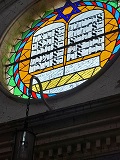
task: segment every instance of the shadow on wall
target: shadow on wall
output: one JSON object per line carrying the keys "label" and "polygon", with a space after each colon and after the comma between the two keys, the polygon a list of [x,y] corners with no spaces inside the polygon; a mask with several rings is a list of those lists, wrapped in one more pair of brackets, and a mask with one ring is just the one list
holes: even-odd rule
{"label": "shadow on wall", "polygon": [[[15,2],[18,0],[6,0],[8,1],[4,0],[0,0],[0,13],[4,10]],[[20,3],[20,0],[17,2]]]}

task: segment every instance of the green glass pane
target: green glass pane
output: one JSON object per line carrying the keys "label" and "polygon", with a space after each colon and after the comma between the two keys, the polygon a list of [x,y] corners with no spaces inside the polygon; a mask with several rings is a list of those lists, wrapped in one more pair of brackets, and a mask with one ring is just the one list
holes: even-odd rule
{"label": "green glass pane", "polygon": [[22,92],[17,88],[19,87],[15,87],[14,90],[14,95],[18,95],[18,96],[22,94]]}
{"label": "green glass pane", "polygon": [[22,98],[28,99],[28,96],[27,96],[23,94]]}
{"label": "green glass pane", "polygon": [[33,22],[31,27],[34,28],[36,24],[40,22],[40,19],[36,20]]}
{"label": "green glass pane", "polygon": [[10,63],[14,63],[14,61],[16,54],[13,54],[10,58],[10,60],[9,58]]}
{"label": "green glass pane", "polygon": [[7,74],[11,76],[13,75],[13,66],[11,66],[8,71]]}
{"label": "green glass pane", "polygon": [[97,0],[100,2],[104,2],[105,3],[109,1],[107,0]]}
{"label": "green glass pane", "polygon": [[20,46],[22,42],[20,40],[14,47],[15,52],[17,52],[19,47],[20,47]]}
{"label": "green glass pane", "polygon": [[46,11],[42,18],[44,18],[53,12],[55,10],[50,10]]}
{"label": "green glass pane", "polygon": [[104,2],[104,3],[108,1],[109,0],[83,0],[85,3],[85,1],[90,2],[94,1],[95,2]]}
{"label": "green glass pane", "polygon": [[107,3],[116,8],[118,7],[118,2],[117,1],[114,1]]}
{"label": "green glass pane", "polygon": [[116,9],[120,12],[120,8]]}
{"label": "green glass pane", "polygon": [[13,87],[17,85],[16,84],[13,77],[11,77],[11,79],[9,81],[8,85]]}
{"label": "green glass pane", "polygon": [[30,29],[22,33],[22,38],[23,40],[30,31]]}
{"label": "green glass pane", "polygon": [[85,1],[90,2],[95,0],[89,0],[91,1],[87,0],[82,0]]}

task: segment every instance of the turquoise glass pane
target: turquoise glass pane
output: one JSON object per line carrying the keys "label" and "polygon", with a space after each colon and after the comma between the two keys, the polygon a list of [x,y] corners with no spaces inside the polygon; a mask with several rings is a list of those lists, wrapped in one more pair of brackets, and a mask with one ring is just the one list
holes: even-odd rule
{"label": "turquoise glass pane", "polygon": [[37,20],[33,22],[31,27],[34,28],[36,24],[40,22],[40,19]]}

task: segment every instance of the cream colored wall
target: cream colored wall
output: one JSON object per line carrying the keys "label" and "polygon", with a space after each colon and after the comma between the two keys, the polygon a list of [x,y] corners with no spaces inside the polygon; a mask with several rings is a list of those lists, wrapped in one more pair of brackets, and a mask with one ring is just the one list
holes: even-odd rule
{"label": "cream colored wall", "polygon": [[[52,107],[56,109],[73,105],[102,98],[107,97],[113,95],[120,94],[120,84],[117,82],[120,81],[120,56],[107,71],[100,75],[100,73],[94,77],[93,81],[90,81],[83,85],[85,86],[78,87],[72,91],[69,91],[63,94],[57,96],[48,100],[47,100]],[[14,99],[14,100],[8,97],[8,94],[3,94],[3,90],[1,86],[0,99],[0,123],[5,122],[16,119],[22,118],[25,116],[26,102],[25,100],[20,100]],[[7,39],[4,43],[2,40],[3,36],[6,32],[8,30],[8,26],[10,26],[11,22],[15,21],[16,17],[27,7],[32,4],[36,2],[32,0],[19,0],[17,1],[16,1],[11,5],[5,8],[0,14],[0,32],[1,42],[6,44],[3,46],[8,45]],[[21,29],[21,25],[23,28],[33,20],[31,18],[27,18],[28,13],[33,14],[32,9],[27,12],[26,12],[24,16],[24,20],[20,19],[16,22],[16,26],[20,26],[18,32],[14,33],[14,30],[11,34],[9,43],[10,42],[12,42],[12,37],[14,37],[18,34],[20,34]],[[45,106],[41,101],[39,103],[38,100],[36,105],[36,102],[31,102],[30,109],[30,115],[39,114],[37,113],[45,112],[48,110]],[[4,50],[1,46],[0,51],[0,57],[1,55],[2,54],[6,54],[6,49]],[[1,65],[0,72],[2,72],[2,67]],[[26,19],[26,23],[25,24],[25,19]],[[23,23],[22,26],[20,23]],[[1,5],[1,0],[0,3]]]}

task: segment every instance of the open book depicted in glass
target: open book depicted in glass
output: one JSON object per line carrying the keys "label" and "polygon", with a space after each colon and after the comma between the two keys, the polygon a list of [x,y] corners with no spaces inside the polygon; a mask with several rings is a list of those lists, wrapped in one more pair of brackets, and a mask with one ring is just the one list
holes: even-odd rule
{"label": "open book depicted in glass", "polygon": [[[49,11],[40,19],[35,21],[32,25],[31,29],[23,34],[23,40],[16,44],[14,61],[19,63],[15,63],[13,71],[14,82],[16,85],[12,88],[18,87],[21,93],[20,97],[27,98],[29,88],[28,88],[30,79],[33,75],[37,77],[41,81],[43,88],[44,95],[46,98],[57,94],[66,91],[70,90],[80,85],[92,77],[96,75],[107,63],[113,59],[114,55],[118,52],[120,44],[119,45],[120,39],[119,33],[120,23],[120,14],[116,2],[105,3],[105,1],[100,0],[98,1],[79,1],[75,2],[67,1],[63,7]],[[33,87],[32,98],[40,98],[39,89],[36,81],[33,81]],[[14,88],[13,93],[15,96],[16,92]],[[8,81],[8,88],[11,82]]]}

